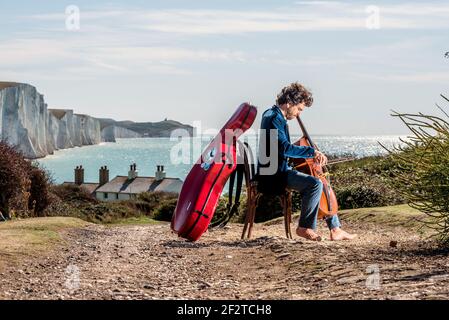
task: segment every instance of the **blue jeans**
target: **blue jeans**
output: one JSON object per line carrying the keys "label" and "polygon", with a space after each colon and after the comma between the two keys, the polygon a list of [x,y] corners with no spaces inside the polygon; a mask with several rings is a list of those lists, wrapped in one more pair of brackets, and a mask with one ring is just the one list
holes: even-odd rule
{"label": "blue jeans", "polygon": [[[309,175],[293,170],[288,170],[287,175],[287,187],[301,194],[301,213],[299,221],[299,227],[316,229],[318,211],[319,209],[319,204],[322,192],[323,186],[322,182],[318,179]],[[325,219],[329,229],[332,229],[341,226],[338,216],[336,215]]]}

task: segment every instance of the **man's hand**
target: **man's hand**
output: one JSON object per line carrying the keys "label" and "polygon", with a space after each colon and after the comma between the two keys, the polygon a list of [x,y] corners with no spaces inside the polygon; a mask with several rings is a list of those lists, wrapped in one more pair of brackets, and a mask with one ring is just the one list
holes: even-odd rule
{"label": "man's hand", "polygon": [[321,166],[323,166],[327,164],[328,160],[326,156],[321,152],[316,150],[315,153],[315,158],[314,156],[315,161],[319,162]]}

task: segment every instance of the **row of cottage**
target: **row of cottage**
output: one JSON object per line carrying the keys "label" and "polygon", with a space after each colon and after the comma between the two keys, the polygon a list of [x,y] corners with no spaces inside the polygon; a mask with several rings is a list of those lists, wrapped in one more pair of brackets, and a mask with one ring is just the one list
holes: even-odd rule
{"label": "row of cottage", "polygon": [[97,199],[103,201],[108,201],[127,200],[135,197],[142,192],[167,192],[180,193],[183,182],[178,178],[172,178],[166,177],[163,165],[158,165],[154,177],[139,177],[136,164],[132,164],[129,169],[128,176],[117,176],[113,179],[109,181],[109,170],[106,165],[99,169],[99,183],[87,182],[84,181],[84,169],[82,165],[76,167],[74,171],[75,182],[64,182],[63,185],[70,185],[75,184],[84,188]]}

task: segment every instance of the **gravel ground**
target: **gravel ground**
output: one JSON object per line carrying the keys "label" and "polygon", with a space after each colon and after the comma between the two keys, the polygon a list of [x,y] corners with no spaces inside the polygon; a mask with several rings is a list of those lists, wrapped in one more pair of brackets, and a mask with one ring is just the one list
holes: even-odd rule
{"label": "gravel ground", "polygon": [[[364,224],[346,223],[345,228],[360,235],[357,240],[349,242],[332,242],[326,239],[320,243],[310,242],[296,238],[290,241],[284,237],[282,222],[269,225],[256,224],[252,240],[239,241],[242,225],[232,224],[224,229],[208,232],[197,243],[187,242],[170,232],[169,224],[122,226],[112,226],[90,225],[84,228],[65,231],[62,235],[64,241],[53,250],[37,260],[23,262],[18,268],[5,270],[1,277],[0,288],[0,299],[449,299],[449,261],[447,251],[438,250],[431,241],[403,228]],[[328,236],[324,226],[320,226],[321,234]]]}

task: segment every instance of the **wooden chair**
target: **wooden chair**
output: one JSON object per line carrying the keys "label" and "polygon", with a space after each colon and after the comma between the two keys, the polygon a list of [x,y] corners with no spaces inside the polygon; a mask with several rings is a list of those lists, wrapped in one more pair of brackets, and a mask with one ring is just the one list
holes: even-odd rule
{"label": "wooden chair", "polygon": [[[245,217],[245,221],[241,237],[241,239],[247,239],[251,238],[252,231],[254,224],[256,211],[260,198],[264,195],[258,189],[258,183],[255,176],[253,157],[252,153],[248,145],[245,142],[245,149],[243,153],[244,157],[245,171],[245,180],[247,195],[247,207]],[[287,238],[292,239],[291,227],[292,217],[292,190],[285,189],[281,194],[276,196],[280,201],[283,210],[285,233]]]}

